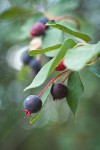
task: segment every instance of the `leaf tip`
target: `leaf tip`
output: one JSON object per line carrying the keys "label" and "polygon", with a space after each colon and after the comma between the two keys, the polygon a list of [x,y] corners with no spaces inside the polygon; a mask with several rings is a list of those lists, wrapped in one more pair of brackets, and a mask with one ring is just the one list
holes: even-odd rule
{"label": "leaf tip", "polygon": [[24,92],[28,90],[29,88],[30,87],[26,87],[23,91]]}

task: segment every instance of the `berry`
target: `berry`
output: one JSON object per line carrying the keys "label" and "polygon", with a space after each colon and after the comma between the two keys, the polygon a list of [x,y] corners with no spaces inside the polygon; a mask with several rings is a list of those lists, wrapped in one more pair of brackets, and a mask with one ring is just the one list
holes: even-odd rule
{"label": "berry", "polygon": [[40,62],[36,60],[32,59],[29,64],[32,68],[32,71],[35,72],[36,75],[40,70],[41,68],[42,67]]}
{"label": "berry", "polygon": [[50,20],[46,17],[42,17],[39,19],[39,23],[40,22],[44,24],[45,24]]}
{"label": "berry", "polygon": [[26,65],[29,64],[30,60],[32,60],[34,58],[28,54],[28,51],[24,51],[21,57],[21,61],[24,62],[22,63]]}
{"label": "berry", "polygon": [[42,46],[42,42],[41,38],[35,37],[37,38],[34,38],[30,41],[29,48],[31,50],[40,48]]}
{"label": "berry", "polygon": [[45,25],[40,22],[37,22],[37,23],[33,25],[30,33],[32,37],[33,36],[34,38],[34,36],[38,36],[43,35],[43,34],[45,31]]}
{"label": "berry", "polygon": [[34,95],[30,95],[24,100],[23,104],[24,110],[26,113],[26,115],[30,115],[29,114],[38,112],[40,110],[42,106],[42,102],[40,98],[38,96]]}
{"label": "berry", "polygon": [[47,25],[46,24],[49,20],[47,17],[42,17],[39,19],[39,23],[40,22],[43,24],[45,24],[45,27],[47,29],[50,27]]}
{"label": "berry", "polygon": [[64,64],[64,59],[61,60],[61,61],[55,69],[57,71],[62,71],[66,69],[66,66]]}
{"label": "berry", "polygon": [[51,92],[52,95],[54,100],[58,100],[59,98],[59,100],[64,98],[64,96],[65,98],[68,92],[68,89],[67,88],[64,84],[60,83],[56,83],[52,85]]}

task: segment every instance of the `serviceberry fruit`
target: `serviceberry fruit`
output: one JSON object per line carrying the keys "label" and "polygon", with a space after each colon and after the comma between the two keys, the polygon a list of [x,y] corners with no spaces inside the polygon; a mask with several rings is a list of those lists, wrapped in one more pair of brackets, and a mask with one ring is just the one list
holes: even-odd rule
{"label": "serviceberry fruit", "polygon": [[46,17],[42,17],[39,19],[39,23],[40,22],[44,24],[45,24],[50,20]]}
{"label": "serviceberry fruit", "polygon": [[26,115],[30,115],[29,114],[38,112],[41,108],[42,106],[42,102],[40,98],[38,96],[34,95],[30,95],[24,100],[23,104],[24,110],[25,113],[26,111]]}
{"label": "serviceberry fruit", "polygon": [[66,66],[64,64],[64,59],[61,60],[61,61],[55,69],[57,71],[62,71],[66,69]]}
{"label": "serviceberry fruit", "polygon": [[34,37],[35,36],[39,36],[44,34],[45,30],[45,25],[43,23],[39,22],[38,22],[33,25],[30,33],[32,37],[33,36]]}
{"label": "serviceberry fruit", "polygon": [[24,51],[21,57],[21,61],[24,62],[22,63],[26,65],[30,63],[29,62],[34,58],[28,54],[28,51]]}
{"label": "serviceberry fruit", "polygon": [[64,96],[65,98],[68,92],[68,89],[67,88],[64,84],[60,83],[56,83],[52,85],[51,91],[51,95],[52,95],[54,100],[60,100],[64,98]]}
{"label": "serviceberry fruit", "polygon": [[33,73],[34,71],[36,75],[40,70],[41,68],[42,67],[40,62],[38,60],[32,59],[34,60],[31,60],[29,64],[33,71]]}

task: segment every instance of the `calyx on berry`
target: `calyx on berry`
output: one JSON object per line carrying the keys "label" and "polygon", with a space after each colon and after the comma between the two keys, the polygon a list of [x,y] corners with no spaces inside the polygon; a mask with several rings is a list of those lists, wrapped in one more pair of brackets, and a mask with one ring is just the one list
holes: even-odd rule
{"label": "calyx on berry", "polygon": [[40,98],[38,96],[34,95],[29,95],[24,101],[23,103],[24,111],[26,114],[26,115],[30,115],[31,113],[35,113],[39,111],[40,110],[42,106],[42,102]]}
{"label": "calyx on berry", "polygon": [[55,69],[57,71],[62,71],[66,69],[66,66],[64,64],[64,59],[61,60],[61,61]]}
{"label": "calyx on berry", "polygon": [[39,22],[38,22],[33,25],[30,33],[32,37],[33,36],[34,38],[34,36],[38,36],[43,35],[43,34],[45,31],[45,25],[43,23]]}
{"label": "calyx on berry", "polygon": [[60,83],[56,83],[52,85],[51,91],[51,95],[52,95],[54,100],[60,100],[66,97],[68,93],[68,89],[67,86],[63,85],[65,84]]}

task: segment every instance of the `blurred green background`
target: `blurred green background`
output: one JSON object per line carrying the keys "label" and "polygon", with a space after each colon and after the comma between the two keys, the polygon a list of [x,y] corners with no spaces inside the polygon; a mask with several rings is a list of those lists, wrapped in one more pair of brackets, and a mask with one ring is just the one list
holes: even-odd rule
{"label": "blurred green background", "polygon": [[23,93],[23,89],[31,83],[32,79],[30,75],[23,71],[22,70],[20,74],[19,53],[17,53],[23,49],[27,49],[29,45],[31,38],[29,33],[31,25],[35,22],[42,16],[47,14],[53,16],[67,15],[71,15],[76,17],[80,20],[81,24],[81,31],[82,31],[88,34],[92,37],[92,43],[97,43],[100,39],[100,0],[94,0],[96,1],[88,0],[27,0],[0,0],[0,150],[39,150],[43,149],[44,150],[67,150],[100,150],[100,80],[93,74],[88,70],[88,67],[84,68],[80,73],[85,89],[85,91],[77,111],[77,116],[75,119],[67,104],[65,100],[55,103],[50,96],[48,100],[39,119],[32,125],[29,125],[29,118],[24,119],[24,114],[22,111],[23,101],[27,95],[32,94],[37,94],[43,87],[42,85],[39,89],[34,89]]}

